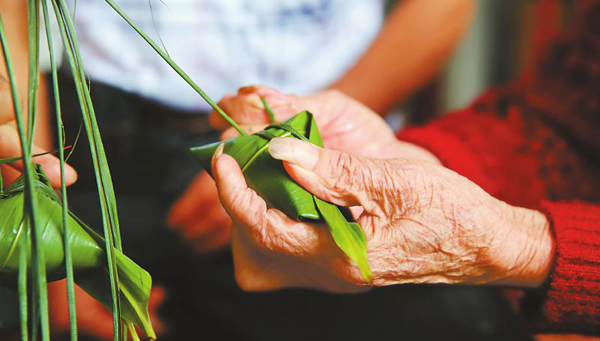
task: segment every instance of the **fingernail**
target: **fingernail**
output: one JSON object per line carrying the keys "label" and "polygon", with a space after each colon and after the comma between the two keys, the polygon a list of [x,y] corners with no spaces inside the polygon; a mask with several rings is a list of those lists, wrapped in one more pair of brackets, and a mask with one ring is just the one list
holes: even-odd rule
{"label": "fingernail", "polygon": [[268,147],[269,152],[273,158],[280,160],[289,162],[311,171],[316,165],[318,160],[319,154],[316,147],[308,143],[294,138],[287,137],[279,138],[275,138],[270,141]]}
{"label": "fingernail", "polygon": [[223,154],[224,147],[224,143],[221,143],[215,151],[211,160],[211,168],[214,170],[215,163],[219,156]]}

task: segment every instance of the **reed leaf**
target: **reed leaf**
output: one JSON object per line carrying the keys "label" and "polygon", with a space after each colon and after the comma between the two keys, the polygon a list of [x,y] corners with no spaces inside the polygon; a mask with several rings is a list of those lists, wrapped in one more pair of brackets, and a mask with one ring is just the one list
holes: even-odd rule
{"label": "reed leaf", "polygon": [[[57,280],[65,277],[65,267],[64,240],[68,241],[72,254],[72,264],[75,274],[75,282],[89,294],[109,309],[112,305],[110,282],[104,239],[95,232],[72,213],[68,211],[67,224],[63,225],[63,210],[62,201],[52,188],[49,181],[38,165],[34,182],[39,219],[42,224],[42,239],[40,245],[50,280]],[[31,245],[28,241],[31,226],[24,220],[25,178],[21,176],[0,194],[0,283],[6,285],[15,285],[19,268],[22,264],[18,245],[26,243],[26,263],[30,267],[33,261]],[[115,253],[119,275],[120,299],[122,303],[122,318],[139,326],[151,338],[155,338],[147,308],[152,282],[150,275],[117,249]]]}
{"label": "reed leaf", "polygon": [[[78,283],[82,288],[113,312],[114,340],[126,340],[126,329],[130,331],[133,338],[138,339],[134,326],[138,325],[151,338],[155,338],[147,309],[151,283],[150,275],[125,256],[122,251],[115,196],[111,178],[79,52],[74,26],[69,12],[64,0],[49,0],[54,11],[73,76],[91,151],[101,205],[105,240],[68,211],[64,174],[64,145],[56,64],[49,27],[50,17],[46,0],[41,1],[51,61],[53,93],[55,100],[55,106],[62,184],[60,198],[52,189],[49,182],[39,167],[34,172],[31,153],[37,113],[37,91],[39,83],[38,57],[39,51],[40,0],[27,0],[28,13],[29,69],[27,122],[22,116],[3,25],[0,18],[0,36],[10,82],[18,130],[21,141],[22,157],[0,160],[0,164],[23,159],[23,175],[4,191],[0,179],[0,284],[18,285],[20,303],[21,339],[26,341],[29,337],[27,326],[31,322],[31,338],[36,340],[40,325],[43,340],[49,340],[49,330],[46,285],[46,269],[52,280],[62,278],[66,275],[71,333],[71,340],[77,340],[74,294],[74,282]],[[32,273],[31,312],[28,312],[28,270]]]}
{"label": "reed leaf", "polygon": [[28,146],[30,153],[33,148],[35,125],[37,114],[37,95],[39,84],[39,35],[40,31],[39,26],[39,0],[27,0],[28,34],[28,53],[29,62],[28,75],[28,117],[29,121],[28,130]]}
{"label": "reed leaf", "polygon": [[[36,0],[26,0],[28,27],[27,31],[28,39],[28,56],[29,60],[28,73],[28,95],[27,99],[28,105],[27,115],[28,121],[27,133],[28,131],[27,146],[31,155],[33,149],[35,129],[35,125],[37,114],[37,94],[39,79],[39,6]],[[38,334],[37,329],[41,321],[42,336],[42,340],[46,341],[49,340],[49,321],[47,311],[43,306],[47,306],[46,297],[41,293],[45,290],[45,273],[42,274],[43,270],[42,258],[40,262],[36,261],[33,267],[34,271],[32,277],[34,284],[32,292],[33,296],[32,315],[32,339],[36,340]],[[39,239],[34,235],[35,242],[38,243]],[[36,233],[39,226],[34,226]],[[37,258],[40,252],[36,252]]]}
{"label": "reed leaf", "polygon": [[68,204],[66,188],[65,173],[64,136],[59,88],[58,81],[56,60],[54,54],[54,47],[50,23],[50,19],[47,2],[42,0],[42,10],[49,53],[51,69],[53,95],[54,97],[58,147],[60,165],[61,187],[61,205],[63,237],[63,241],[67,290],[67,298],[69,321],[69,331],[71,341],[77,341],[77,327],[75,297],[74,280],[72,259],[70,243],[68,239],[70,233],[68,221]]}
{"label": "reed leaf", "polygon": [[296,183],[287,173],[284,168],[282,162],[271,157],[268,151],[268,144],[271,139],[277,137],[292,137],[304,140],[323,148],[323,143],[315,121],[311,113],[304,111],[280,124],[272,124],[264,130],[249,136],[242,136],[222,142],[191,148],[191,152],[209,173],[212,156],[220,144],[224,144],[223,152],[232,156],[238,163],[245,177],[249,187],[255,190],[267,203],[271,207],[277,208],[293,219],[315,223],[325,223],[329,228],[331,234],[338,247],[353,261],[357,264],[365,281],[370,282],[372,277],[367,258],[366,239],[362,230],[358,224],[354,222],[347,208],[339,207],[324,201],[316,197]]}
{"label": "reed leaf", "polygon": [[[35,284],[33,285],[32,324],[32,336],[35,340],[37,336],[37,317],[41,317],[42,329],[42,337],[45,341],[49,339],[49,327],[46,277],[44,255],[39,245],[42,237],[38,222],[38,214],[37,202],[33,185],[34,177],[33,165],[31,161],[31,148],[28,148],[27,134],[25,128],[25,124],[19,103],[18,88],[16,84],[16,78],[14,73],[2,17],[0,14],[0,43],[10,86],[13,107],[17,129],[20,140],[21,151],[23,158],[24,199],[22,208],[26,213],[23,217],[23,221],[28,221],[33,231],[33,238],[31,238],[32,260],[34,267],[32,272]],[[23,305],[23,300],[28,298],[22,288],[20,290],[20,304]],[[26,283],[20,283],[20,285],[26,285]]]}
{"label": "reed leaf", "polygon": [[123,335],[121,320],[121,310],[119,298],[119,282],[116,255],[116,250],[121,250],[121,245],[115,196],[109,169],[96,120],[88,86],[86,82],[74,28],[68,9],[63,0],[51,1],[56,16],[67,58],[71,69],[89,143],[101,207],[106,254],[109,274],[112,302],[114,341],[120,341]]}
{"label": "reed leaf", "polygon": [[272,109],[266,100],[266,98],[261,96],[261,101],[269,117],[270,122],[271,124],[275,124],[276,122],[275,115]]}
{"label": "reed leaf", "polygon": [[28,341],[28,331],[27,327],[28,321],[28,312],[27,289],[27,259],[26,242],[26,238],[20,238],[19,245],[19,258],[18,281],[19,308],[20,318],[20,323],[21,341]]}
{"label": "reed leaf", "polygon": [[222,117],[242,135],[248,135],[243,128],[242,128],[232,119],[207,95],[170,57],[167,53],[163,50],[144,32],[132,20],[118,5],[114,0],[104,0],[142,37],[142,38],[159,54],[168,65],[189,85]]}

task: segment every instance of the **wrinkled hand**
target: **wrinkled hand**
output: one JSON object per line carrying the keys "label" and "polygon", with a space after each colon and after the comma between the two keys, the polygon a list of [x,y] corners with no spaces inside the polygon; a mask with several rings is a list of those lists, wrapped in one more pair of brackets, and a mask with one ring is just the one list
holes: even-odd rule
{"label": "wrinkled hand", "polygon": [[[11,96],[6,79],[0,79],[0,159],[12,158],[21,156],[21,148],[19,136],[16,128]],[[58,158],[52,155],[45,155],[33,158],[33,162],[40,164],[54,187],[59,187],[61,183],[60,170],[60,162]],[[21,161],[17,161],[9,164],[0,165],[1,176],[5,186],[9,185],[21,175],[23,165]],[[77,172],[70,166],[65,164],[65,178],[67,186],[73,184],[77,178]],[[39,154],[47,151],[34,145],[33,154]]]}
{"label": "wrinkled hand", "polygon": [[[491,283],[524,286],[537,286],[543,282],[551,264],[552,242],[547,219],[539,212],[510,206],[492,197],[472,182],[450,170],[433,163],[403,159],[384,160],[358,157],[347,153],[323,149],[292,138],[276,138],[269,143],[269,151],[274,158],[282,160],[288,173],[302,186],[322,199],[343,206],[358,206],[364,210],[356,220],[364,230],[367,240],[369,262],[373,273],[372,285],[379,286],[403,283],[457,283],[476,284]],[[236,279],[244,290],[267,290],[285,287],[308,287],[337,292],[351,291],[356,285],[364,285],[360,272],[336,247],[326,228],[295,221],[276,209],[267,207],[266,202],[247,186],[237,163],[219,150],[212,161],[221,203],[234,221],[232,234]]]}
{"label": "wrinkled hand", "polygon": [[[237,95],[227,95],[219,102],[219,106],[237,122],[250,132],[260,131],[269,123],[269,119],[261,100],[263,96],[274,112],[277,121],[283,121],[304,110],[310,111],[314,116],[322,136],[325,147],[330,149],[349,152],[355,155],[376,158],[390,158],[399,157],[424,160],[439,163],[435,156],[419,146],[397,141],[394,133],[381,117],[371,110],[357,101],[335,90],[329,90],[306,96],[290,95],[284,94],[274,89],[262,86],[250,86],[239,89]],[[214,110],[209,118],[212,126],[218,129],[226,129],[223,135],[226,138],[236,136],[237,132],[220,116]]]}
{"label": "wrinkled hand", "polygon": [[[78,331],[83,334],[97,338],[100,340],[113,340],[113,316],[111,312],[82,289],[76,285],[75,290],[76,314],[78,324]],[[48,284],[49,305],[50,317],[55,332],[62,333],[68,333],[70,327],[69,322],[69,317],[66,280],[52,282]],[[165,299],[166,293],[163,287],[155,285],[151,291],[148,305],[148,309],[154,330],[158,336],[165,332],[165,325],[159,317],[157,312],[160,305]]]}
{"label": "wrinkled hand", "polygon": [[[282,121],[304,110],[309,110],[314,114],[326,147],[332,149],[350,152],[356,155],[378,158],[390,158],[399,157],[424,160],[439,163],[438,159],[423,148],[397,140],[393,132],[381,117],[365,106],[337,91],[327,91],[307,96],[287,95],[270,88],[259,86],[242,87],[236,95],[227,95],[218,103],[226,112],[249,132],[261,131],[268,124],[269,119],[261,100],[263,96],[273,110],[278,121]],[[214,250],[227,244],[230,233],[230,221],[217,201],[216,191],[213,182],[206,173],[201,173],[181,198],[174,204],[168,219],[169,224],[177,229],[194,244],[197,251],[204,252]],[[216,112],[212,112],[210,118],[211,126],[224,131],[223,140],[237,135],[237,131],[230,127]]]}

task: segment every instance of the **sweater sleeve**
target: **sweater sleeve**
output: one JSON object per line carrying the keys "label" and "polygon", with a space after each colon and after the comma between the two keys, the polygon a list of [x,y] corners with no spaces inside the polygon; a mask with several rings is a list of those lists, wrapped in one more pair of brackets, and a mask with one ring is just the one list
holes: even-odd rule
{"label": "sweater sleeve", "polygon": [[413,127],[399,132],[398,138],[404,141],[416,144],[427,149],[437,156],[444,165],[475,182],[490,194],[513,205],[536,208],[541,200],[569,200],[576,199],[586,201],[600,200],[600,171],[589,151],[583,149],[576,143],[572,142],[560,124],[554,124],[537,105],[530,104],[536,101],[521,89],[503,88],[483,94],[473,105],[464,110],[446,115],[422,127]]}
{"label": "sweater sleeve", "polygon": [[524,308],[539,307],[529,314],[533,320],[532,326],[539,332],[572,332],[592,334],[600,332],[600,206],[580,203],[552,203],[548,201],[577,200],[600,202],[599,174],[591,152],[582,149],[558,126],[554,125],[537,109],[524,105],[521,95],[500,89],[485,94],[470,107],[462,111],[450,114],[422,127],[410,128],[397,134],[400,139],[422,146],[436,155],[445,166],[474,181],[490,194],[513,205],[535,208],[545,212],[551,221],[555,235],[555,257],[554,268],[546,286],[535,293],[528,295]]}
{"label": "sweater sleeve", "polygon": [[533,302],[538,296],[537,305],[524,304],[523,308],[539,307],[531,314],[534,326],[541,332],[568,332],[600,335],[600,205],[590,202],[600,203],[600,102],[598,95],[600,91],[600,31],[597,24],[600,19],[600,0],[596,0],[572,32],[568,32],[552,44],[531,76],[484,94],[471,106],[461,111],[444,116],[422,127],[409,128],[397,134],[399,139],[422,146],[432,152],[447,167],[472,180],[492,195],[513,205],[534,208],[547,213],[555,234],[555,252],[554,267],[545,286],[526,296],[526,301]]}
{"label": "sweater sleeve", "polygon": [[533,324],[538,331],[543,332],[561,333],[574,332],[593,335],[600,335],[600,205],[596,205],[580,203],[556,203],[546,202],[541,205],[541,210],[545,212],[550,220],[555,234],[556,248],[554,267],[544,289],[545,293],[534,315]]}
{"label": "sweater sleeve", "polygon": [[[598,201],[600,176],[593,165],[577,147],[570,145],[559,130],[536,118],[528,119],[515,110],[507,115],[490,114],[489,108],[495,101],[496,93],[488,93],[468,109],[446,116],[423,127],[410,128],[397,134],[400,139],[422,146],[437,156],[444,165],[469,178],[491,194],[514,205],[536,208],[546,213],[552,224],[555,235],[555,258],[553,271],[546,285],[540,292],[542,298],[532,305],[538,308],[531,314],[534,328],[539,332],[571,332],[595,334],[600,332],[600,205],[577,203],[553,203],[546,200],[582,199],[589,201]],[[527,295],[534,298],[540,295]]]}

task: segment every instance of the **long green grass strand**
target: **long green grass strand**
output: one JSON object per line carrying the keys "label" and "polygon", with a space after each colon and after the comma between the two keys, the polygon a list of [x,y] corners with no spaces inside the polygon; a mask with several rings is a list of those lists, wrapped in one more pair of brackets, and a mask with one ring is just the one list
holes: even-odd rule
{"label": "long green grass strand", "polygon": [[113,245],[122,252],[122,247],[118,219],[116,201],[109,168],[96,119],[96,118],[89,91],[89,87],[85,81],[85,75],[82,64],[74,25],[68,11],[68,8],[64,0],[58,0],[59,6],[65,20],[67,31],[69,33],[76,62],[84,90],[85,101],[88,107],[89,120],[93,136],[93,140],[97,153],[97,159],[99,166],[99,173],[102,180],[101,185],[102,187],[101,194],[106,202],[108,209],[108,216],[111,223],[114,241]]}
{"label": "long green grass strand", "polygon": [[28,34],[29,59],[28,78],[28,115],[29,121],[28,132],[29,134],[28,139],[30,152],[31,154],[34,142],[35,125],[37,114],[37,95],[39,83],[39,4],[38,0],[27,0]]}
{"label": "long green grass strand", "polygon": [[104,0],[141,36],[177,73],[212,107],[212,108],[232,126],[242,135],[248,135],[246,131],[242,128],[217,105],[182,69],[170,58],[168,54],[164,51],[145,33],[141,30],[113,0]]}
{"label": "long green grass strand", "polygon": [[86,128],[90,145],[94,166],[100,198],[104,231],[104,235],[106,242],[105,246],[107,255],[112,301],[114,341],[121,341],[122,333],[120,313],[119,293],[116,270],[116,263],[114,253],[114,246],[112,233],[106,205],[106,200],[103,194],[102,178],[100,174],[100,168],[96,146],[93,140],[95,135],[90,121],[90,110],[91,104],[84,93],[88,88],[84,81],[73,52],[73,44],[67,30],[66,16],[63,11],[59,6],[56,1],[52,1],[53,8],[58,22],[62,40],[72,72],[77,93]]}
{"label": "long green grass strand", "polygon": [[37,300],[41,321],[42,340],[49,340],[49,330],[48,307],[45,264],[43,251],[39,244],[42,238],[41,232],[37,223],[37,202],[33,185],[33,173],[30,150],[27,146],[26,134],[18,98],[18,90],[8,47],[5,30],[1,15],[0,16],[0,39],[1,43],[11,90],[13,105],[21,147],[21,151],[24,159],[23,164],[23,171],[25,182],[25,207],[24,211],[29,215],[29,219],[33,230],[32,247],[32,264],[35,271],[33,272],[36,278],[35,286],[38,296],[34,291],[34,306]]}
{"label": "long green grass strand", "polygon": [[269,117],[271,125],[276,123],[275,115],[272,109],[266,100],[266,98],[261,96],[260,98],[267,113]]}
{"label": "long green grass strand", "polygon": [[122,252],[122,247],[117,213],[116,198],[109,169],[96,118],[89,90],[89,87],[85,81],[85,75],[79,50],[74,26],[68,10],[65,0],[58,0],[59,6],[65,21],[67,32],[71,40],[71,45],[75,62],[81,83],[87,109],[87,116],[90,128],[87,134],[93,137],[90,143],[95,149],[96,156],[93,161],[98,168],[99,180],[99,193],[105,204],[107,209],[107,215],[110,222],[109,229],[112,233],[107,236],[107,239],[111,239],[110,244]]}
{"label": "long green grass strand", "polygon": [[77,341],[77,327],[75,301],[74,283],[74,279],[71,249],[69,239],[69,226],[67,222],[68,210],[68,205],[64,171],[64,139],[62,119],[56,62],[54,54],[54,46],[51,32],[50,19],[46,0],[42,0],[42,8],[50,59],[55,107],[56,124],[57,128],[58,150],[60,163],[61,183],[62,217],[64,254],[67,286],[67,294],[70,334],[71,341]]}
{"label": "long green grass strand", "polygon": [[[38,65],[39,67],[39,12],[36,0],[27,0],[27,14],[28,52],[28,85],[27,110],[28,123],[27,134],[28,132],[27,144],[31,155],[34,143],[35,123],[37,115],[37,94],[39,74]],[[37,285],[40,277],[38,273],[39,265],[37,258],[32,258],[33,262],[32,289],[32,317],[31,321],[32,325],[32,341],[37,340],[38,334],[38,327],[40,323],[42,312],[39,307],[40,297],[40,291]]]}
{"label": "long green grass strand", "polygon": [[20,235],[19,246],[19,262],[18,285],[19,302],[20,320],[20,325],[21,341],[28,341],[28,308],[27,285],[27,248],[26,243],[27,233]]}

